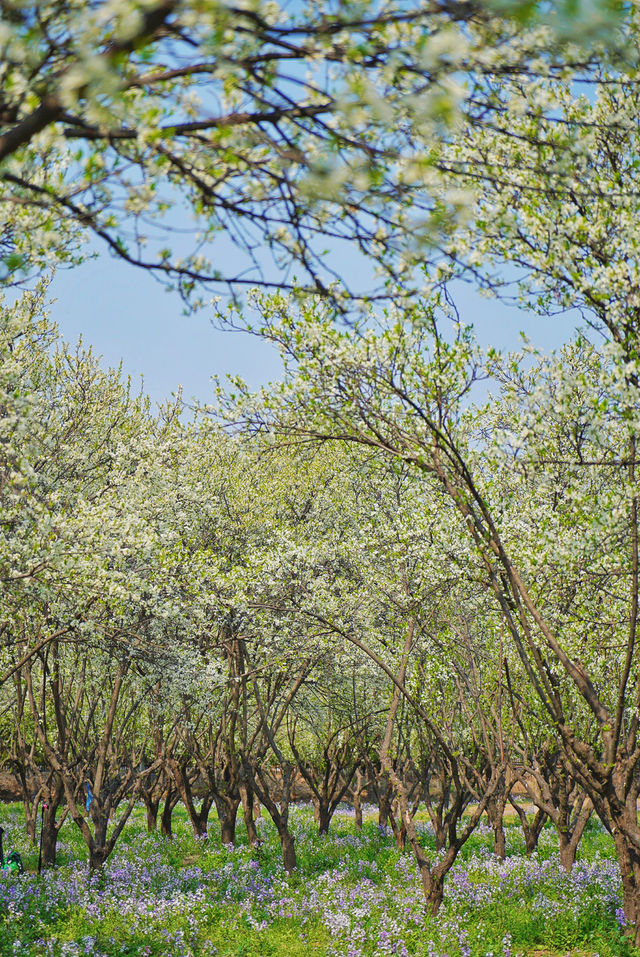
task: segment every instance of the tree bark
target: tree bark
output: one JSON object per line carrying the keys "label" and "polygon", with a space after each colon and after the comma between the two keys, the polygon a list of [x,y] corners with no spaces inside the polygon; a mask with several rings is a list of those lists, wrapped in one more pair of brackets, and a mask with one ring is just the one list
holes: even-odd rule
{"label": "tree bark", "polygon": [[240,793],[241,797],[244,821],[247,833],[247,839],[249,846],[255,846],[258,841],[258,835],[255,820],[255,797],[252,788],[247,784],[240,785]]}
{"label": "tree bark", "polygon": [[394,836],[397,837],[398,831],[398,825],[395,817],[393,805],[393,787],[387,773],[381,771],[377,776],[376,788],[378,800],[378,825],[381,827],[390,827]]}
{"label": "tree bark", "polygon": [[56,862],[57,842],[59,832],[67,815],[67,808],[57,820],[57,814],[63,795],[63,784],[58,780],[56,786],[51,788],[46,805],[43,809],[41,821],[41,834],[42,862],[43,866],[54,866]]}
{"label": "tree bark", "polygon": [[[41,837],[42,861],[42,866],[54,866],[56,861],[58,830],[55,825],[55,820],[51,825],[45,821],[43,825]],[[47,816],[47,812],[45,812],[45,820]]]}
{"label": "tree bark", "polygon": [[171,837],[172,835],[172,814],[178,802],[179,798],[177,791],[171,787],[168,787],[165,795],[161,819],[161,835]]}
{"label": "tree bark", "polygon": [[616,829],[613,835],[620,868],[623,892],[623,907],[627,925],[627,933],[635,947],[640,947],[640,852],[621,830]]}
{"label": "tree bark", "polygon": [[525,809],[514,800],[509,801],[518,815],[521,825],[525,841],[525,852],[526,856],[531,856],[536,849],[541,831],[548,816],[543,809],[537,807],[533,820],[529,823]]}
{"label": "tree bark", "polygon": [[284,866],[287,873],[290,874],[297,868],[297,859],[295,849],[294,839],[286,826],[279,830],[279,835],[281,844]]}
{"label": "tree bark", "polygon": [[221,829],[221,843],[224,845],[234,845],[236,840],[236,828],[237,814],[240,803],[240,794],[236,796],[222,795],[214,795],[215,802]]}
{"label": "tree bark", "polygon": [[202,838],[207,831],[209,813],[214,799],[210,791],[203,796],[199,811],[195,805],[192,792],[192,782],[184,767],[178,761],[170,760],[169,765],[177,790],[190,818],[194,834],[198,838]]}
{"label": "tree bark", "polygon": [[318,808],[318,830],[319,834],[328,834],[332,815],[328,806],[324,802],[320,802]]}
{"label": "tree bark", "polygon": [[292,773],[293,769],[289,764],[285,763],[281,770],[282,778],[280,808],[270,791],[270,784],[264,770],[259,766],[254,769],[249,762],[245,762],[244,773],[251,782],[251,786],[268,812],[277,829],[281,845],[284,866],[287,873],[292,873],[297,867],[297,862],[294,839],[288,828],[288,821]]}
{"label": "tree bark", "polygon": [[361,830],[363,825],[362,799],[361,795],[358,791],[354,796],[353,802],[355,827],[359,830]]}
{"label": "tree bark", "polygon": [[157,830],[157,820],[160,802],[160,799],[145,798],[146,820],[147,832],[150,833]]}

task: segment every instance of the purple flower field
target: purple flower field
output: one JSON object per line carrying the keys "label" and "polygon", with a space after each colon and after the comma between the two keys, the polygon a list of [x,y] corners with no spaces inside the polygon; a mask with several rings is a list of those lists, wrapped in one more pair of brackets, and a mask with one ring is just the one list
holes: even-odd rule
{"label": "purple flower field", "polygon": [[[16,813],[7,823],[9,844],[22,850],[28,872],[19,877],[0,876],[0,950],[2,954],[112,957],[116,955],[181,957],[318,954],[327,957],[379,957],[413,955],[433,957],[513,957],[545,948],[552,954],[597,954],[601,957],[630,953],[620,931],[624,921],[617,864],[606,855],[605,836],[595,830],[585,838],[584,853],[569,876],[561,867],[553,846],[553,832],[545,832],[539,851],[528,859],[520,852],[518,828],[508,828],[508,857],[502,862],[491,854],[488,829],[481,827],[471,843],[469,856],[456,864],[447,881],[443,908],[436,918],[426,917],[416,870],[411,854],[398,852],[389,833],[370,822],[358,833],[347,814],[335,817],[330,835],[319,837],[308,809],[300,806],[293,814],[300,868],[289,878],[281,865],[275,831],[265,820],[260,823],[264,842],[257,853],[240,843],[237,848],[220,846],[213,834],[215,821],[206,840],[195,841],[185,820],[180,820],[171,840],[142,830],[142,816],[136,817],[101,875],[90,875],[70,824],[64,827],[58,866],[39,877],[30,871],[38,856],[25,842]],[[425,842],[430,829],[423,824]]]}

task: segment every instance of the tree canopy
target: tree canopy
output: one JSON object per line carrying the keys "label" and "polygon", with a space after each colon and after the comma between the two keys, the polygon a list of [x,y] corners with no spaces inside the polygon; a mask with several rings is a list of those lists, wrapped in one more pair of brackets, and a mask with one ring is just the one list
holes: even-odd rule
{"label": "tree canopy", "polygon": [[[386,0],[291,5],[163,0],[159,2],[3,2],[0,38],[0,170],[5,279],[17,279],[55,257],[71,262],[87,233],[105,244],[112,253],[178,287],[186,301],[196,302],[216,291],[238,293],[255,283],[351,298],[390,296],[388,285],[434,254],[444,231],[464,216],[477,183],[492,177],[497,159],[478,149],[462,162],[452,161],[446,147],[468,130],[512,137],[505,115],[504,86],[540,87],[553,80],[587,82],[603,73],[611,52],[626,50],[623,11],[614,4],[560,4],[550,21],[544,4]],[[348,249],[372,261],[362,281],[353,281],[341,264]],[[554,120],[539,102],[536,115]]]}

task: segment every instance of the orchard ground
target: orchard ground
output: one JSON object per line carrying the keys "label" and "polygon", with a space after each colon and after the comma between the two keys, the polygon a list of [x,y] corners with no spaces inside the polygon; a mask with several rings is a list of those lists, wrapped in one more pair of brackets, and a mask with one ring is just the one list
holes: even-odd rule
{"label": "orchard ground", "polygon": [[[0,951],[1,955],[135,957],[302,957],[313,953],[325,957],[377,957],[419,955],[426,957],[554,957],[621,957],[634,954],[624,938],[619,875],[610,838],[595,819],[590,823],[571,876],[560,867],[554,830],[545,827],[536,853],[528,859],[517,822],[507,821],[507,858],[502,862],[492,854],[492,831],[482,824],[465,848],[447,881],[443,908],[437,917],[426,917],[412,854],[398,851],[388,830],[378,827],[372,813],[358,832],[347,809],[334,817],[329,836],[319,836],[309,806],[296,806],[293,814],[299,869],[288,878],[281,864],[277,834],[268,819],[259,821],[262,843],[257,851],[247,847],[241,825],[236,848],[222,846],[216,836],[217,822],[213,814],[207,839],[195,840],[185,814],[176,808],[173,838],[145,833],[143,809],[137,809],[102,874],[88,874],[85,849],[70,821],[62,827],[57,867],[37,876],[37,849],[26,842],[20,806],[7,804],[1,809],[7,847],[21,851],[27,868],[24,876],[0,876]],[[429,824],[420,821],[424,844],[434,846]]]}

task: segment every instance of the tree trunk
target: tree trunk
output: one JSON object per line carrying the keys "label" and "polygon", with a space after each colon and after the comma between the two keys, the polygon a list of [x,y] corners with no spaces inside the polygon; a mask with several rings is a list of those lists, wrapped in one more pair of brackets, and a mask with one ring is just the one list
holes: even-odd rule
{"label": "tree trunk", "polygon": [[362,800],[361,794],[359,792],[355,794],[353,801],[354,815],[355,827],[360,830],[363,825]]}
{"label": "tree trunk", "polygon": [[58,810],[62,797],[62,787],[50,796],[43,814],[41,824],[41,836],[42,862],[43,866],[54,866],[56,862],[57,842],[59,832],[67,812],[64,812],[59,821],[56,820]]}
{"label": "tree trunk", "polygon": [[531,856],[536,849],[541,831],[548,816],[545,811],[540,808],[537,809],[532,822],[529,824],[525,810],[514,802],[512,803],[518,814],[520,819],[525,841],[525,852],[526,856]]}
{"label": "tree trunk", "polygon": [[37,826],[38,802],[37,800],[32,802],[27,800],[23,801],[24,807],[26,831],[29,842],[34,845],[37,843],[36,832]]}
{"label": "tree trunk", "polygon": [[56,862],[57,841],[59,830],[56,826],[55,819],[55,809],[53,821],[51,818],[48,809],[45,813],[41,834],[42,866],[54,866]]}
{"label": "tree trunk", "polygon": [[624,912],[627,923],[627,933],[635,947],[640,947],[640,852],[620,829],[616,829],[613,834],[621,875],[623,891],[623,904]]}
{"label": "tree trunk", "polygon": [[318,828],[319,834],[328,834],[331,818],[332,817],[329,806],[324,802],[320,802],[318,808]]}
{"label": "tree trunk", "polygon": [[104,864],[108,856],[108,852],[104,845],[97,845],[89,850],[89,867],[91,871],[99,871]]}
{"label": "tree trunk", "polygon": [[154,800],[146,798],[145,800],[146,812],[146,821],[147,831],[150,833],[157,830],[157,819],[160,801],[160,800]]}
{"label": "tree trunk", "polygon": [[89,845],[89,866],[91,870],[96,870],[101,869],[109,854],[107,847],[108,813],[101,809],[96,809],[96,800],[94,796],[94,800],[91,810],[91,815],[94,825],[94,836]]}
{"label": "tree trunk", "polygon": [[444,878],[430,880],[430,888],[426,897],[426,908],[430,914],[435,916],[438,912],[442,904],[444,889]]}
{"label": "tree trunk", "polygon": [[195,805],[192,790],[192,782],[184,766],[175,760],[168,763],[180,798],[185,806],[191,822],[195,837],[200,839],[206,834],[209,814],[214,798],[210,791],[203,796],[199,811]]}
{"label": "tree trunk", "polygon": [[229,845],[233,846],[235,842],[236,818],[235,814],[231,814],[220,820],[221,832],[221,844],[225,846]]}
{"label": "tree trunk", "polygon": [[235,796],[224,795],[215,797],[215,801],[221,830],[221,843],[224,845],[235,845],[237,814],[240,802],[239,794]]}
{"label": "tree trunk", "polygon": [[255,846],[258,841],[258,836],[255,821],[255,808],[254,793],[249,785],[240,785],[240,791],[244,821],[247,833],[247,839],[249,846]]}
{"label": "tree trunk", "polygon": [[525,854],[527,857],[532,856],[537,847],[540,832],[535,830],[534,828],[529,828],[525,835]]}
{"label": "tree trunk", "polygon": [[290,803],[292,767],[286,762],[281,769],[282,777],[281,798],[279,807],[270,791],[271,783],[268,777],[260,767],[256,767],[255,772],[251,764],[246,761],[244,767],[244,772],[253,789],[268,812],[277,829],[281,844],[284,866],[288,874],[297,868],[297,862],[293,837],[288,829],[289,801]]}
{"label": "tree trunk", "polygon": [[379,793],[378,806],[379,804],[378,823],[380,827],[388,827],[391,814],[391,807],[390,796],[385,782],[381,788]]}
{"label": "tree trunk", "polygon": [[211,798],[207,797],[203,799],[199,812],[192,816],[190,815],[194,835],[198,838],[202,838],[206,835],[208,827],[208,820],[211,807],[213,802]]}
{"label": "tree trunk", "polygon": [[565,835],[559,832],[559,850],[561,865],[570,874],[576,859],[577,843],[568,839]]}
{"label": "tree trunk", "polygon": [[437,853],[441,852],[445,848],[446,844],[447,834],[447,830],[446,826],[434,826],[435,846]]}
{"label": "tree trunk", "polygon": [[319,834],[328,834],[330,823],[332,816],[332,812],[330,806],[330,802],[323,797],[314,794],[312,798],[314,813],[314,820],[318,827]]}
{"label": "tree trunk", "polygon": [[503,821],[508,789],[507,783],[502,780],[496,793],[487,803],[487,818],[493,830],[494,840],[494,853],[499,859],[504,860],[506,855],[506,840]]}
{"label": "tree trunk", "polygon": [[499,822],[499,823],[493,826],[494,836],[494,854],[503,861],[506,855],[506,840],[505,833],[502,821]]}
{"label": "tree trunk", "polygon": [[169,787],[165,794],[163,809],[161,817],[161,835],[171,837],[172,835],[172,814],[174,809],[178,802],[178,797],[177,793],[173,788]]}
{"label": "tree trunk", "polygon": [[396,845],[398,850],[405,850],[406,847],[407,833],[404,823],[401,823],[401,825],[397,832],[396,837]]}
{"label": "tree trunk", "polygon": [[283,861],[286,872],[290,875],[297,867],[297,861],[295,849],[294,839],[286,826],[279,829],[279,834],[283,857]]}
{"label": "tree trunk", "polygon": [[560,859],[563,867],[570,873],[575,862],[577,849],[589,819],[592,813],[592,802],[587,798],[574,808],[564,809],[558,819],[564,824],[556,824],[558,835]]}

